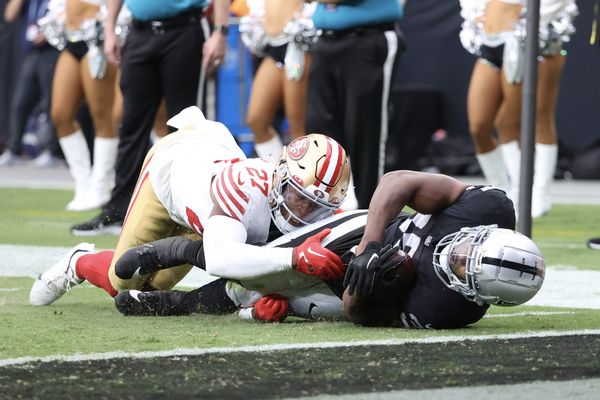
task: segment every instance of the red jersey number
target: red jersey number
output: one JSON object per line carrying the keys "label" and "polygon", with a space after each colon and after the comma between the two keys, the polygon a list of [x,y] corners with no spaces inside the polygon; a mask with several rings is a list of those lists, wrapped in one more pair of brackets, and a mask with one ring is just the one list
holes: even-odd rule
{"label": "red jersey number", "polygon": [[261,170],[254,168],[250,167],[246,167],[246,169],[250,175],[251,185],[258,188],[266,197],[268,194],[268,174],[265,170]]}

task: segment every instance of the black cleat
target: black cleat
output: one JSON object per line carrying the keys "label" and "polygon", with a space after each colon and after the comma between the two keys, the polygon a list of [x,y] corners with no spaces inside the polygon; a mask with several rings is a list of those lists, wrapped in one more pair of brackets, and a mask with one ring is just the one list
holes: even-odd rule
{"label": "black cleat", "polygon": [[121,231],[123,220],[110,215],[104,212],[102,213],[90,221],[74,225],[71,228],[72,235],[77,236],[82,236],[113,235],[119,235]]}
{"label": "black cleat", "polygon": [[114,299],[116,308],[125,316],[167,316],[188,315],[190,312],[186,310],[183,303],[185,292],[177,291],[155,291],[143,292],[136,290],[130,290],[119,293]]}

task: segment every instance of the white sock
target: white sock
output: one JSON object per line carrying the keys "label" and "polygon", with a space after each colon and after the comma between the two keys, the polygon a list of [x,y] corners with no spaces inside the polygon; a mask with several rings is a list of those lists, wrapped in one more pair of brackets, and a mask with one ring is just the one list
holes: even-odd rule
{"label": "white sock", "polygon": [[94,143],[94,163],[92,169],[92,178],[93,184],[101,186],[106,190],[110,190],[114,186],[115,172],[115,166],[119,139],[117,137],[113,138],[96,137]]}
{"label": "white sock", "polygon": [[259,158],[272,162],[276,162],[281,156],[283,148],[283,143],[279,135],[277,135],[262,143],[255,143],[254,146],[256,152]]}
{"label": "white sock", "polygon": [[475,155],[478,161],[486,179],[489,184],[508,192],[509,183],[507,170],[501,153],[499,149],[497,148],[489,152]]}
{"label": "white sock", "polygon": [[517,204],[519,194],[520,174],[521,153],[518,141],[515,140],[499,146],[503,156],[510,182],[510,189],[508,194],[515,204]]}
{"label": "white sock", "polygon": [[80,185],[83,181],[87,181],[89,179],[91,172],[91,162],[89,149],[84,135],[81,130],[78,130],[67,136],[60,138],[59,142],[70,170],[71,174],[75,180],[76,185]]}

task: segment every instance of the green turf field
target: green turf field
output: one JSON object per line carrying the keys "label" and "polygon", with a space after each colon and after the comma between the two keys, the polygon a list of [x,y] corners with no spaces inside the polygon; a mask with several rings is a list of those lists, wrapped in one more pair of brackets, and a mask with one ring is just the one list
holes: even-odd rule
{"label": "green turf field", "polygon": [[[16,264],[14,276],[0,276],[0,369],[3,361],[25,357],[69,356],[122,351],[131,353],[200,348],[227,348],[259,345],[338,342],[417,339],[451,336],[465,337],[563,331],[600,330],[600,310],[560,307],[523,306],[511,308],[493,307],[484,319],[469,328],[452,331],[429,331],[363,328],[344,322],[310,322],[292,318],[281,324],[263,324],[239,320],[237,315],[224,316],[148,317],[127,318],[120,315],[104,292],[86,283],[79,286],[49,307],[33,307],[28,304],[28,293],[34,279],[20,276]],[[62,209],[72,195],[70,191],[48,190],[0,189],[0,245],[18,245],[70,247],[82,241],[68,234],[69,225],[94,217],[95,213],[71,213]],[[588,237],[600,235],[597,217],[600,213],[600,206],[583,206],[555,205],[550,215],[533,222],[533,238],[542,250],[548,267],[600,271],[600,252],[587,249],[584,244]],[[112,248],[117,240],[113,235],[86,239],[96,244],[98,248]],[[596,363],[591,366],[596,374],[588,372],[586,376],[600,377],[600,366]],[[7,392],[33,399],[32,392]],[[347,390],[324,390],[328,393],[352,393]],[[299,391],[294,395],[315,394],[313,390]],[[10,381],[3,380],[0,389],[10,388]],[[46,260],[49,267],[57,260]],[[72,393],[64,398],[78,398]],[[302,354],[312,353],[304,348]],[[274,399],[280,396],[261,396]]]}

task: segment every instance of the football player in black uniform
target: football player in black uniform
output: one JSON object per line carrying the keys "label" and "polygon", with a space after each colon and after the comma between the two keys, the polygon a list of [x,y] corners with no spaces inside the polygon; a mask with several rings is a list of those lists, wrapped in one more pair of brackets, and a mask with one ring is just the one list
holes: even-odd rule
{"label": "football player in black uniform", "polygon": [[[490,186],[471,186],[444,175],[407,171],[396,171],[384,175],[374,195],[366,219],[364,212],[347,213],[285,235],[270,244],[280,246],[292,246],[326,227],[332,228],[329,241],[324,243],[325,247],[341,256],[348,267],[344,281],[326,282],[331,292],[344,300],[343,308],[338,308],[349,320],[360,325],[442,329],[463,327],[482,318],[490,304],[507,305],[523,304],[537,293],[543,281],[544,263],[539,250],[530,239],[514,231],[515,213],[512,203],[503,191]],[[226,281],[220,280],[191,292],[178,291],[137,293],[123,292],[115,298],[117,308],[125,315],[179,315],[193,312],[226,313],[235,311],[238,307],[226,291]],[[286,300],[276,296],[251,312],[261,311],[265,317],[260,320],[282,321],[288,304],[281,305]],[[174,256],[171,247],[178,247],[181,256],[195,246],[199,251],[201,246],[193,242],[173,246],[166,242],[157,244],[156,251],[161,254],[161,269],[182,260],[167,261]],[[200,250],[195,260],[186,260],[200,267],[203,262]],[[412,215],[400,212],[406,205],[418,212]],[[137,269],[135,250],[132,250],[132,268]],[[327,317],[336,317],[334,307]],[[347,251],[357,244],[356,251]]]}
{"label": "football player in black uniform", "polygon": [[[364,234],[348,266],[344,282],[344,311],[350,320],[360,325],[394,326],[443,329],[464,327],[481,319],[491,304],[508,306],[522,304],[535,295],[543,283],[545,265],[539,248],[527,237],[515,232],[515,213],[513,205],[504,192],[491,186],[472,186],[443,175],[409,171],[393,171],[383,177],[371,201]],[[399,293],[392,299],[385,293],[390,285],[382,255],[381,245],[394,244],[405,253],[403,263],[413,262],[416,269],[416,282],[404,293]],[[419,212],[410,217],[402,218],[396,217],[406,205]]]}

